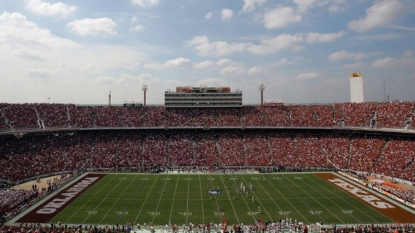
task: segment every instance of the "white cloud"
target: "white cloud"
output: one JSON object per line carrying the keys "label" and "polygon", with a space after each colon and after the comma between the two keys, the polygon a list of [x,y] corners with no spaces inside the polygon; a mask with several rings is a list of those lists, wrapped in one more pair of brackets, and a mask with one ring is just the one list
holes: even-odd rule
{"label": "white cloud", "polygon": [[213,86],[217,86],[222,85],[225,81],[224,79],[214,78],[207,78],[209,79],[205,79],[197,81],[197,85],[199,86],[202,85]]}
{"label": "white cloud", "polygon": [[308,33],[306,37],[308,43],[316,43],[331,42],[336,40],[342,37],[345,33],[344,31],[341,31],[337,33],[328,33],[324,34],[316,33]]}
{"label": "white cloud", "polygon": [[206,19],[210,19],[213,15],[213,14],[214,13],[210,12],[206,14],[204,18]]}
{"label": "white cloud", "polygon": [[252,67],[248,70],[248,74],[251,75],[255,75],[262,74],[266,72],[266,68],[262,66],[254,66],[256,67]]}
{"label": "white cloud", "polygon": [[232,64],[229,66],[225,67],[220,70],[220,74],[224,76],[228,76],[239,75],[243,74],[247,71],[246,70],[242,65],[238,64]]}
{"label": "white cloud", "polygon": [[130,27],[130,31],[132,32],[141,31],[144,27],[141,25],[135,25],[137,26]]}
{"label": "white cloud", "polygon": [[100,76],[96,78],[95,77],[95,82],[107,84],[115,84],[113,83],[120,84],[125,84],[129,85],[132,82],[139,83],[156,84],[160,84],[161,80],[160,79],[153,76],[154,75],[143,73],[145,74],[135,75],[123,74],[118,78],[117,78],[110,76]]}
{"label": "white cloud", "polygon": [[5,12],[0,15],[0,41],[3,46],[8,45],[11,47],[15,47],[21,50],[24,46],[30,48],[32,54],[41,51],[45,49],[45,47],[50,48],[75,47],[79,45],[69,40],[60,38],[52,35],[50,31],[46,29],[42,29],[32,22],[27,20],[25,16],[19,13],[13,13]]}
{"label": "white cloud", "polygon": [[144,7],[155,6],[159,4],[159,0],[133,0],[131,1],[133,5],[136,5],[140,7]]}
{"label": "white cloud", "polygon": [[377,41],[394,40],[401,39],[402,35],[398,33],[384,33],[382,34],[366,35],[362,35],[350,37],[348,38],[352,40],[363,41]]}
{"label": "white cloud", "polygon": [[296,2],[298,9],[298,10],[300,13],[304,13],[305,12],[309,9],[315,6],[313,5],[318,1],[316,0],[293,0],[295,4]]}
{"label": "white cloud", "polygon": [[346,59],[353,59],[358,60],[363,58],[367,56],[367,55],[362,52],[354,53],[350,53],[344,50],[341,51],[333,53],[332,54],[328,56],[328,60],[332,62],[341,60]]}
{"label": "white cloud", "polygon": [[51,4],[52,3],[43,2],[40,0],[25,0],[24,5],[25,3],[25,8],[33,13],[44,16],[56,16],[64,18],[76,11],[76,7],[59,2]]}
{"label": "white cloud", "polygon": [[227,8],[223,9],[222,8],[221,15],[222,20],[229,20],[231,19],[233,15],[233,11]]}
{"label": "white cloud", "polygon": [[365,65],[364,63],[359,61],[360,62],[353,63],[351,64],[347,64],[341,67],[344,69],[347,69],[354,70],[364,66]]}
{"label": "white cloud", "polygon": [[193,66],[195,69],[201,69],[210,68],[214,66],[215,66],[215,62],[208,60],[209,61],[205,61],[198,63],[194,63]]}
{"label": "white cloud", "polygon": [[175,59],[166,61],[164,64],[159,63],[157,62],[151,63],[147,63],[143,65],[143,68],[158,70],[161,70],[167,68],[183,67],[188,65],[190,62],[190,60],[185,58],[180,57]]}
{"label": "white cloud", "polygon": [[221,59],[217,61],[216,64],[216,65],[220,66],[224,66],[231,63],[233,61],[229,59]]}
{"label": "white cloud", "polygon": [[157,70],[161,70],[165,68],[165,66],[164,65],[160,63],[155,62],[153,63],[147,63],[143,65],[143,68]]}
{"label": "white cloud", "polygon": [[130,20],[131,23],[133,23],[137,22],[138,18],[135,16],[133,16]]}
{"label": "white cloud", "polygon": [[320,76],[321,76],[321,74],[313,72],[308,72],[310,73],[302,73],[296,76],[296,79],[301,80],[307,80],[314,79]]}
{"label": "white cloud", "polygon": [[86,18],[85,19],[77,20],[73,21],[66,25],[70,28],[70,29],[80,35],[84,36],[89,35],[105,37],[111,36],[115,36],[117,33],[115,30],[116,25],[114,21],[108,18],[98,18],[94,19]]}
{"label": "white cloud", "polygon": [[[281,59],[276,62],[271,64],[271,65],[275,67],[279,67],[283,65],[293,64],[295,62],[291,61],[287,60],[289,59],[284,58],[282,59]],[[297,57],[296,58],[296,59],[297,60],[302,60]]]}
{"label": "white cloud", "polygon": [[266,13],[263,18],[263,22],[265,27],[269,29],[280,28],[287,26],[291,24],[300,22],[303,20],[302,19],[301,15],[295,14],[292,8],[290,7],[284,7],[280,6]]}
{"label": "white cloud", "polygon": [[300,35],[292,35],[284,33],[280,35],[273,38],[267,39],[262,39],[260,44],[258,45],[252,45],[247,48],[247,50],[254,54],[263,55],[268,54],[272,54],[280,50],[284,49],[301,50],[303,47],[300,45],[303,40],[302,36]]}
{"label": "white cloud", "polygon": [[411,58],[407,57],[399,59],[398,58],[386,57],[387,58],[377,60],[372,63],[372,67],[381,68],[400,67],[407,67],[405,66],[414,67],[415,69],[415,58]]}
{"label": "white cloud", "polygon": [[247,12],[254,11],[257,5],[258,6],[259,6],[265,3],[268,0],[242,0],[244,1],[244,5],[242,10],[240,11],[243,12]]}
{"label": "white cloud", "polygon": [[200,56],[224,56],[229,55],[236,52],[248,51],[254,54],[261,55],[272,54],[280,50],[285,49],[290,49],[296,51],[300,50],[304,47],[301,44],[304,38],[299,34],[294,35],[286,34],[282,34],[272,38],[262,39],[259,44],[245,43],[229,43],[225,41],[220,41],[210,42],[207,36],[196,36],[189,40],[185,41],[185,45],[194,48]]}
{"label": "white cloud", "polygon": [[190,63],[190,60],[185,58],[180,57],[180,58],[175,59],[171,60],[165,62],[164,66],[168,68],[178,67],[182,67],[185,66]]}
{"label": "white cloud", "polygon": [[350,21],[348,24],[348,27],[353,30],[360,32],[368,31],[374,28],[387,25],[393,21],[396,17],[400,15],[403,9],[402,3],[398,0],[377,0],[370,8],[366,9],[366,14],[364,18],[360,18],[357,20]]}
{"label": "white cloud", "polygon": [[391,25],[390,28],[398,29],[402,30],[411,31],[415,31],[415,27],[397,26],[399,25]]}
{"label": "white cloud", "polygon": [[222,56],[229,55],[235,52],[239,52],[245,50],[249,44],[247,43],[228,43],[225,41],[220,41],[210,42],[207,36],[196,36],[192,38],[192,39],[185,42],[185,45],[188,46],[192,47],[197,51],[198,55],[203,56]]}

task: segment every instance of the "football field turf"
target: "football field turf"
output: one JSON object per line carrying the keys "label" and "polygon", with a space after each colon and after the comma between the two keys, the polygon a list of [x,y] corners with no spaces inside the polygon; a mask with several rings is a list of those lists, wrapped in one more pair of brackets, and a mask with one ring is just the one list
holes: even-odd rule
{"label": "football field turf", "polygon": [[[139,174],[107,174],[78,197],[58,214],[50,222],[61,222],[67,224],[89,224],[110,225],[132,223],[148,224],[152,222],[154,226],[169,224],[208,223],[212,221],[218,223],[226,219],[228,224],[253,223],[257,219],[264,221],[271,221],[289,218],[308,224],[320,222],[327,224],[389,223],[396,222],[385,214],[378,211],[360,199],[353,196],[345,190],[312,173],[279,173],[275,174]],[[235,186],[240,190],[241,184],[245,186],[248,193],[237,194]],[[220,194],[209,195],[209,190],[220,190]],[[349,183],[356,187],[363,188],[355,183]],[[253,186],[252,191],[249,184]]]}

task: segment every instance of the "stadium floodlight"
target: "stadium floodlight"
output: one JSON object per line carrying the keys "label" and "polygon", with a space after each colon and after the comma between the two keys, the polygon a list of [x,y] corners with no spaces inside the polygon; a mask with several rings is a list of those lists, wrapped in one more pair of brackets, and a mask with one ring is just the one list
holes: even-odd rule
{"label": "stadium floodlight", "polygon": [[261,105],[262,107],[264,102],[263,99],[263,92],[265,89],[265,83],[259,83],[259,88],[261,95]]}
{"label": "stadium floodlight", "polygon": [[142,89],[144,93],[144,102],[143,106],[146,106],[146,92],[148,89],[148,84],[143,84],[142,87]]}

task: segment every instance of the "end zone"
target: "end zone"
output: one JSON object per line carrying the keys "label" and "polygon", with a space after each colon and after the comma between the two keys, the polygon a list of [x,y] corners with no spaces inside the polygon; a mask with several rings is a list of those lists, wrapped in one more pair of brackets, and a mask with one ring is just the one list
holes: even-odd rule
{"label": "end zone", "polygon": [[105,176],[105,174],[87,174],[87,175],[75,182],[73,184],[61,191],[52,198],[48,200],[16,221],[20,223],[28,222],[47,223],[51,220],[65,208],[75,200],[83,193]]}
{"label": "end zone", "polygon": [[362,188],[362,186],[354,184],[347,180],[335,174],[331,173],[315,173],[316,176],[322,179],[357,199],[364,204],[386,216],[387,217],[397,223],[412,223],[415,218],[415,214],[403,208],[387,199],[366,190]]}

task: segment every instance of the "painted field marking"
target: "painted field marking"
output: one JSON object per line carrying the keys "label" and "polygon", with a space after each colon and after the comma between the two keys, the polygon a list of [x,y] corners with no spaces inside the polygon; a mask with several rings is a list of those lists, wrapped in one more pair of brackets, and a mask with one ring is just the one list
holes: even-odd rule
{"label": "painted field marking", "polygon": [[86,212],[88,215],[97,214],[97,211],[86,211]]}
{"label": "painted field marking", "polygon": [[127,215],[130,213],[127,211],[116,211],[115,213],[118,215]]}
{"label": "painted field marking", "polygon": [[217,213],[219,212],[214,212],[214,213],[215,216],[222,215],[223,217],[224,213],[225,212],[221,212]]}
{"label": "painted field marking", "polygon": [[140,210],[136,217],[134,221],[134,223],[136,223],[139,216],[143,208],[143,207],[147,200],[149,195],[150,194],[152,189],[153,189],[154,185],[159,177],[159,174],[158,174],[151,187],[147,194],[145,199],[142,205],[141,206]]}
{"label": "painted field marking", "polygon": [[73,218],[85,205],[89,203],[89,200],[90,202],[92,198],[93,199],[96,195],[101,194],[101,190],[105,188],[109,183],[115,179],[118,175],[115,176],[109,181],[91,197],[76,211],[71,215],[72,216],[68,218],[66,222],[70,222],[68,221]]}
{"label": "painted field marking", "polygon": [[186,226],[188,223],[188,213],[190,213],[191,216],[191,212],[189,212],[189,199],[190,187],[190,182],[191,178],[190,177],[190,173],[189,175],[188,183],[187,198],[187,204],[186,209],[187,213],[186,218]]}
{"label": "painted field marking", "polygon": [[[258,197],[253,190],[252,192],[251,190],[252,195],[254,195],[256,200],[257,200],[268,216],[270,220],[271,219],[272,219],[271,215],[269,214],[265,207],[262,203]],[[255,177],[257,182],[258,183],[259,178]],[[246,181],[244,182],[247,182],[244,177],[242,178]],[[253,178],[252,176],[251,179]],[[260,213],[259,211],[258,213]]]}
{"label": "painted field marking", "polygon": [[201,176],[199,175],[200,192],[201,197],[202,211],[202,217],[203,221],[201,222],[205,222],[204,213],[203,198],[202,193],[202,189],[201,182],[202,184],[201,180]]}
{"label": "painted field marking", "polygon": [[173,213],[174,202],[177,191],[178,184],[179,178],[178,176],[177,179],[175,190],[173,199],[172,203],[171,210],[169,218],[169,222],[171,222],[172,213]]}
{"label": "painted field marking", "polygon": [[138,176],[135,176],[133,180],[132,178],[132,180],[127,187],[127,189],[126,187],[120,196],[119,194],[119,196],[116,201],[115,201],[111,207],[107,212],[104,217],[103,217],[99,223],[100,225],[101,223],[105,218],[111,210],[112,210],[115,205],[127,190],[129,190],[130,185],[133,183]]}
{"label": "painted field marking", "polygon": [[310,214],[315,215],[319,215],[324,211],[309,211]]}
{"label": "painted field marking", "polygon": [[[239,219],[233,204],[233,201],[231,200],[229,192],[225,192],[228,194],[229,200],[231,204],[235,214],[238,224],[240,223]],[[224,182],[224,180],[222,176],[223,175],[220,175],[223,185],[226,186]],[[218,214],[218,216],[221,216],[221,214]],[[221,213],[220,210],[217,212]]]}
{"label": "painted field marking", "polygon": [[292,212],[290,211],[278,211],[278,214],[281,215],[287,216],[288,215]]}
{"label": "painted field marking", "polygon": [[[292,183],[301,190],[312,199],[318,203],[321,207],[325,209],[341,222],[344,224],[344,221],[328,209],[315,198],[307,192],[300,186],[298,185],[290,179],[288,179],[290,183],[291,182]],[[314,211],[307,203],[303,201],[303,203],[304,203],[312,210],[310,211]],[[323,218],[319,215],[321,214],[317,214],[321,219],[325,222]],[[301,198],[300,200],[302,200]],[[303,182],[304,184],[304,181]]]}
{"label": "painted field marking", "polygon": [[[158,210],[158,208],[163,195],[164,189],[164,188],[166,185],[168,181],[169,179],[170,181],[169,174],[167,178],[164,178],[165,182],[163,187],[162,189],[162,193],[161,191],[160,197],[157,204],[156,209],[157,212]],[[154,222],[154,219],[156,215],[153,215],[153,218],[151,222]]]}
{"label": "painted field marking", "polygon": [[[246,195],[241,195],[243,200],[244,200],[245,203],[247,207],[249,212],[252,212],[249,206],[246,201],[245,196]],[[255,217],[252,216],[252,217],[255,222]],[[243,179],[243,176],[242,177]],[[236,212],[235,213],[236,215]]]}
{"label": "painted field marking", "polygon": [[308,219],[303,216],[305,215],[301,215],[303,214],[290,202],[288,198],[287,198],[283,195],[282,194],[279,190],[280,189],[276,188],[267,178],[267,182],[272,186],[273,186],[274,189],[287,201],[305,221],[309,222],[311,221],[307,220]]}
{"label": "painted field marking", "polygon": [[[352,204],[345,199],[343,198],[342,197],[342,201],[346,202],[348,204],[354,209],[355,209],[359,211],[370,218],[375,222],[377,222],[376,219],[375,219],[371,216],[367,214],[367,213],[363,211],[359,208],[357,208]],[[322,187],[338,197],[341,198],[341,196],[337,195],[337,194],[326,187],[327,186],[320,185],[320,187]],[[356,218],[355,215],[352,215],[353,219],[354,218],[360,223],[361,221]],[[308,177],[308,179],[317,184],[318,184],[317,182],[312,179]],[[327,182],[325,179],[324,182]],[[353,196],[352,198],[354,198]]]}

